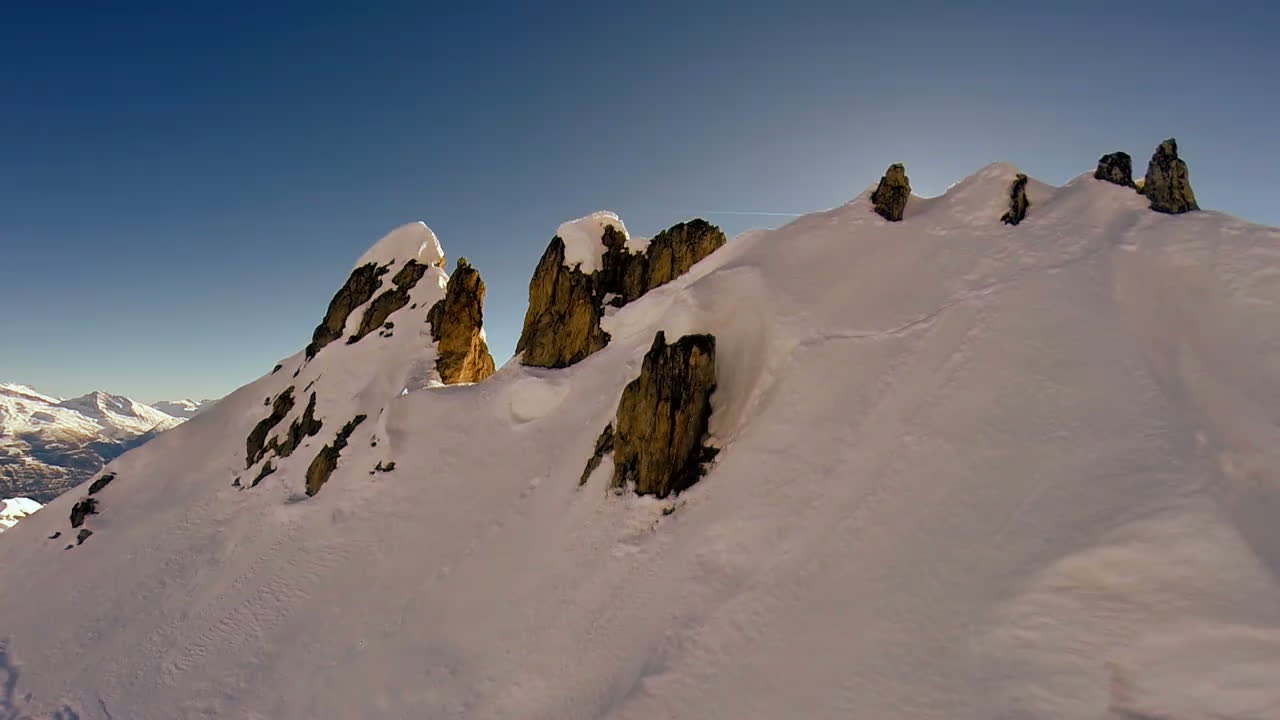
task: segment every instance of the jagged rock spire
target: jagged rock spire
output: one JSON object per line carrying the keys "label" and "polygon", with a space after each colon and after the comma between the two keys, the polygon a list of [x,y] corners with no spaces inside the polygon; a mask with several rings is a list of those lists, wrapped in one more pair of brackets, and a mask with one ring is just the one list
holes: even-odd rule
{"label": "jagged rock spire", "polygon": [[1176,140],[1171,138],[1160,143],[1152,157],[1140,193],[1149,198],[1151,209],[1164,213],[1177,214],[1199,210],[1195,197],[1189,182],[1188,168],[1185,162],[1178,157]]}
{"label": "jagged rock spire", "polygon": [[1132,166],[1131,157],[1125,152],[1114,152],[1102,156],[1099,160],[1094,174],[1095,178],[1126,187],[1135,188],[1136,186],[1132,178]]}
{"label": "jagged rock spire", "polygon": [[905,174],[904,164],[896,163],[889,166],[870,198],[876,212],[887,220],[896,222],[902,220],[906,204],[910,197],[911,191],[909,180]]}
{"label": "jagged rock spire", "polygon": [[1026,216],[1030,203],[1026,195],[1025,189],[1029,178],[1024,173],[1018,173],[1012,185],[1010,195],[1010,209],[1002,216],[1001,221],[1014,226],[1018,225]]}
{"label": "jagged rock spire", "polygon": [[544,253],[531,280],[529,305],[516,351],[522,354],[521,364],[539,367],[560,368],[570,366],[604,347],[611,337],[599,327],[605,304],[620,307],[684,274],[695,264],[725,244],[726,238],[720,228],[701,219],[693,219],[673,226],[659,233],[640,251],[630,248],[625,231],[611,224],[598,230],[601,253],[599,265],[590,272],[583,272],[581,265],[567,267],[565,261],[567,249],[564,239],[557,235]]}
{"label": "jagged rock spire", "polygon": [[445,297],[430,308],[427,318],[432,327],[432,336],[437,344],[437,370],[445,384],[479,382],[493,374],[496,368],[483,334],[483,303],[486,289],[479,273],[463,258],[459,258],[456,269],[449,279]]}

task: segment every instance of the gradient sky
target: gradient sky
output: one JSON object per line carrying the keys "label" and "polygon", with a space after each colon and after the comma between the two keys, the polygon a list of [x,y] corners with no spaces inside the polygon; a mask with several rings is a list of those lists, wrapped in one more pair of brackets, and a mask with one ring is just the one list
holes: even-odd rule
{"label": "gradient sky", "polygon": [[421,218],[436,230],[450,258],[466,255],[487,281],[486,331],[499,364],[510,356],[526,306],[528,277],[559,222],[602,208],[617,210],[633,232],[646,234],[701,214],[730,232],[783,223],[786,217],[712,214],[716,211],[805,212],[839,205],[876,181],[889,162],[904,161],[917,194],[932,195],[991,161],[1007,160],[1055,185],[1091,168],[1104,151],[1134,154],[1137,174],[1160,139],[1177,136],[1201,206],[1280,226],[1280,3],[800,2],[609,3],[227,2],[215,3],[25,3],[7,5],[0,27],[0,378],[66,396],[101,388],[151,400],[223,395],[302,347],[360,252],[394,226]]}

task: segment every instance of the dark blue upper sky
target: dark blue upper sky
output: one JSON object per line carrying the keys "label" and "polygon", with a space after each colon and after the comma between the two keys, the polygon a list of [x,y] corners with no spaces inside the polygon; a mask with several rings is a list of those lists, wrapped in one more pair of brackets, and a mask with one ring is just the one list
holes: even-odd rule
{"label": "dark blue upper sky", "polygon": [[705,215],[731,233],[786,218],[708,214],[717,211],[805,212],[840,204],[876,180],[889,162],[904,161],[917,193],[929,195],[996,159],[1056,185],[1091,167],[1104,151],[1128,150],[1139,174],[1158,140],[1176,136],[1202,206],[1279,226],[1280,3],[800,2],[609,3],[227,2],[217,3],[10,3],[0,24],[0,379],[25,383],[65,396],[101,387],[147,400],[176,396],[217,396],[251,380],[303,345],[357,256],[391,227],[421,218],[435,229],[451,258],[467,255],[489,284],[486,329],[499,364],[510,355],[524,313],[529,275],[559,222],[602,208],[617,210],[633,232],[648,234],[689,216]]}

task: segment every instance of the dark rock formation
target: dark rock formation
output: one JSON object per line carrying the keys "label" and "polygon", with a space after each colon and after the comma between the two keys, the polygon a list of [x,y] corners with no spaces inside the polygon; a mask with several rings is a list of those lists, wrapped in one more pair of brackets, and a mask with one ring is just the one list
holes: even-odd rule
{"label": "dark rock formation", "polygon": [[899,163],[891,164],[870,197],[876,212],[887,220],[896,222],[902,220],[904,211],[911,194],[911,190],[904,166]]}
{"label": "dark rock formation", "polygon": [[640,376],[625,387],[617,410],[614,439],[615,470],[612,485],[619,488],[632,485],[637,493],[663,497],[680,492],[694,484],[702,476],[702,465],[713,453],[703,445],[711,412],[710,398],[716,387],[715,340],[712,335],[687,335],[668,346],[663,332],[658,332],[651,348],[644,357]]}
{"label": "dark rock formation", "polygon": [[378,296],[365,310],[358,329],[354,335],[348,339],[348,344],[356,342],[383,325],[391,314],[409,304],[411,290],[424,275],[429,266],[410,260],[392,278],[393,288]]}
{"label": "dark rock formation", "polygon": [[47,540],[48,539],[55,539],[59,538],[61,534],[60,531],[55,531],[52,535],[48,536]]}
{"label": "dark rock formation", "polygon": [[[693,265],[725,244],[726,238],[720,228],[701,219],[680,223],[659,233],[650,241],[645,254],[646,284],[643,293],[665,284],[686,273]],[[628,302],[635,298],[629,297]]]}
{"label": "dark rock formation", "polygon": [[336,468],[341,451],[347,446],[349,438],[359,424],[363,422],[367,416],[363,414],[359,414],[343,426],[335,438],[333,444],[324,446],[310,464],[306,472],[306,494],[313,497],[327,481]]}
{"label": "dark rock formation", "polygon": [[1143,184],[1139,192],[1150,200],[1150,208],[1162,213],[1178,214],[1199,210],[1195,197],[1189,182],[1188,168],[1185,162],[1178,157],[1176,140],[1171,138],[1162,142],[1156,150],[1149,164]]}
{"label": "dark rock formation", "polygon": [[86,528],[85,529],[81,529],[77,535],[76,545],[80,545],[84,543],[94,532]]}
{"label": "dark rock formation", "polygon": [[483,304],[485,293],[485,285],[479,274],[464,258],[460,258],[447,284],[445,297],[433,305],[428,312],[427,319],[431,324],[432,337],[437,343],[436,368],[445,384],[480,382],[494,373],[495,365],[483,335]]}
{"label": "dark rock formation", "polygon": [[587,482],[590,476],[599,466],[604,456],[614,451],[614,431],[613,424],[609,423],[604,429],[596,442],[592,457],[588,461],[581,476],[579,484],[581,486]]}
{"label": "dark rock formation", "polygon": [[105,487],[116,478],[116,474],[108,472],[109,473],[105,473],[96,480],[92,482],[88,490],[88,495],[93,495]]}
{"label": "dark rock formation", "polygon": [[280,441],[278,437],[273,437],[266,445],[262,455],[265,455],[266,450],[274,450],[277,456],[282,458],[290,456],[305,437],[315,436],[322,428],[324,423],[314,417],[316,401],[316,394],[312,391],[307,405],[301,417],[291,422],[284,440]]}
{"label": "dark rock formation", "polygon": [[294,387],[290,386],[276,397],[272,403],[272,410],[268,417],[259,422],[253,429],[246,439],[246,468],[250,467],[264,454],[267,437],[270,432],[292,409],[295,403],[293,393]]}
{"label": "dark rock formation", "polygon": [[370,300],[381,285],[381,276],[387,272],[387,267],[381,267],[374,263],[368,263],[357,268],[353,271],[344,285],[333,297],[324,318],[314,331],[312,342],[306,347],[305,354],[309,361],[326,345],[342,336],[349,315],[357,308]]}
{"label": "dark rock formation", "polygon": [[565,248],[563,240],[557,236],[553,238],[537,266],[530,283],[528,308],[522,332],[516,347],[516,354],[522,353],[522,365],[560,369],[572,365],[605,346],[610,338],[599,326],[603,311],[600,302],[603,293],[597,294],[594,276],[585,274],[579,269],[564,266]]}
{"label": "dark rock formation", "polygon": [[1010,195],[1010,209],[1000,219],[1004,223],[1016,226],[1025,218],[1030,203],[1026,195],[1025,189],[1029,178],[1024,174],[1018,172],[1012,185]]}
{"label": "dark rock formation", "polygon": [[277,469],[269,459],[261,467],[259,472],[250,484],[250,488],[255,487],[266,477],[274,473]]}
{"label": "dark rock formation", "polygon": [[604,347],[611,338],[599,327],[605,303],[619,308],[687,272],[692,266],[726,243],[726,237],[720,228],[700,218],[674,225],[653,238],[643,253],[633,252],[626,247],[626,236],[613,226],[606,226],[601,239],[604,249],[600,269],[588,275],[575,268],[564,268],[564,243],[559,237],[554,238],[539,263],[530,284],[530,305],[516,353],[524,352],[521,363],[532,366],[560,368],[571,365]]}
{"label": "dark rock formation", "polygon": [[70,522],[72,528],[77,528],[83,525],[85,519],[88,515],[97,514],[97,500],[92,498],[85,498],[76,503],[73,507],[70,514]]}
{"label": "dark rock formation", "polygon": [[1125,152],[1114,152],[1102,156],[1098,162],[1094,177],[1115,184],[1131,188],[1137,188],[1132,178],[1132,170],[1131,157]]}
{"label": "dark rock formation", "polygon": [[392,472],[396,467],[396,463],[393,461],[388,461],[384,463],[380,461],[375,465],[374,472]]}

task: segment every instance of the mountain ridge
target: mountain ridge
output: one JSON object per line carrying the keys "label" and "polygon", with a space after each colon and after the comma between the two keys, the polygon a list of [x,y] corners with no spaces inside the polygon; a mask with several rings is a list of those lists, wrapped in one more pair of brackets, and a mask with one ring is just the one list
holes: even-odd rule
{"label": "mountain ridge", "polygon": [[[1280,232],[1209,211],[1165,215],[1132,189],[1084,174],[1057,188],[1026,179],[1027,212],[1017,225],[1002,224],[1018,169],[993,163],[934,198],[907,197],[899,221],[878,216],[868,191],[840,206],[729,240],[682,274],[598,318],[608,343],[561,369],[527,367],[516,357],[480,383],[441,384],[426,309],[443,298],[448,274],[432,264],[381,332],[297,354],[188,422],[109,464],[89,492],[71,492],[12,529],[0,544],[0,617],[12,618],[3,649],[17,688],[0,706],[28,714],[162,718],[178,716],[551,718],[752,717],[1260,717],[1280,702],[1272,677],[1280,670],[1280,545],[1268,511],[1280,496],[1277,472],[1280,336],[1255,330],[1280,327]],[[699,482],[663,500],[612,487],[613,457],[597,442],[658,334],[714,336],[716,374],[706,441],[719,451]],[[353,338],[375,293],[331,326]],[[333,461],[322,487],[312,493],[311,468],[321,456]],[[264,454],[245,454],[246,436],[265,422]],[[91,538],[67,542],[73,505]],[[409,258],[374,253],[374,263],[402,268]]]}

